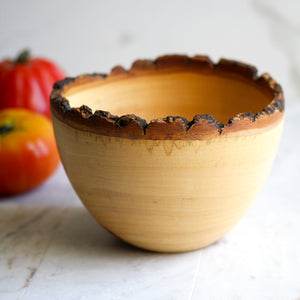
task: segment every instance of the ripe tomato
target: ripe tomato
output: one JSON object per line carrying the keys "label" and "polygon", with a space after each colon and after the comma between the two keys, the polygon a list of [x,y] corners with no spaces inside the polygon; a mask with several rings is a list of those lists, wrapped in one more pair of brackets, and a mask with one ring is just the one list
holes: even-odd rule
{"label": "ripe tomato", "polygon": [[44,115],[51,119],[49,99],[52,88],[55,81],[63,79],[65,76],[64,72],[52,62],[48,60],[40,58],[29,58],[29,50],[24,50],[15,61],[7,59],[0,62],[0,109],[17,107],[31,110]]}
{"label": "ripe tomato", "polygon": [[43,116],[24,109],[5,109],[0,112],[0,195],[11,195],[24,192],[35,187],[41,183],[55,171],[59,162],[59,157],[54,136],[51,122],[47,118]]}

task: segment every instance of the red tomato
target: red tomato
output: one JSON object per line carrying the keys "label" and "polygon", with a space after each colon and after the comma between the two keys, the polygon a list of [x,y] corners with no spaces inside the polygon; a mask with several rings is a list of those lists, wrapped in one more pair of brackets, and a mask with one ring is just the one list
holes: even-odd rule
{"label": "red tomato", "polygon": [[0,112],[0,195],[11,195],[21,193],[33,188],[40,184],[50,176],[57,168],[59,161],[59,157],[54,136],[51,122],[47,118],[43,116],[24,109],[5,109]]}
{"label": "red tomato", "polygon": [[8,59],[0,62],[0,109],[17,107],[24,108],[43,114],[51,119],[50,110],[49,98],[54,82],[62,79],[66,76],[63,71],[58,68],[55,64],[48,60],[41,58],[29,58],[29,51],[25,50],[19,55],[17,59],[13,61]]}

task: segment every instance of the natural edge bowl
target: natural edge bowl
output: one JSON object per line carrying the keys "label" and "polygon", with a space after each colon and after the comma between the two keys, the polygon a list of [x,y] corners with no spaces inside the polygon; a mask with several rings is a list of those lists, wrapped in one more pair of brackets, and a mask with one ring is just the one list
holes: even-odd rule
{"label": "natural edge bowl", "polygon": [[193,250],[209,245],[223,236],[241,219],[257,196],[267,177],[277,150],[283,122],[284,108],[284,99],[281,87],[267,73],[258,77],[254,67],[235,61],[222,59],[215,65],[207,56],[166,55],[153,60],[137,60],[128,71],[119,66],[114,67],[109,75],[97,74],[84,75],[74,78],[67,78],[55,84],[51,97],[51,110],[54,130],[61,159],[67,174],[76,192],[88,210],[102,226],[124,241],[141,248],[163,252],[179,252]]}

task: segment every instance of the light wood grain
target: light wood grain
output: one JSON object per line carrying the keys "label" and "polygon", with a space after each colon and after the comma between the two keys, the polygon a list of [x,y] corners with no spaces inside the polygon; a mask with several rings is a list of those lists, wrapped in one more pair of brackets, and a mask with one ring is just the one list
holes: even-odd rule
{"label": "light wood grain", "polygon": [[99,223],[122,240],[139,247],[154,251],[177,252],[192,250],[209,245],[227,233],[242,217],[256,198],[266,179],[275,156],[282,128],[284,109],[284,98],[281,86],[267,73],[258,77],[256,68],[240,62],[222,59],[215,65],[205,56],[164,55],[153,61],[136,60],[128,71],[119,65],[106,75],[96,74],[67,78],[55,84],[50,99],[54,129],[61,158],[69,179],[82,202]]}
{"label": "light wood grain", "polygon": [[234,226],[246,212],[259,193],[269,173],[277,148],[282,127],[282,121],[274,127],[258,134],[216,138],[208,141],[134,140],[99,135],[73,128],[54,118],[54,127],[60,154],[68,176],[75,190],[90,213],[107,229],[122,239],[136,246],[150,250],[171,252],[186,251],[206,246],[220,238]]}

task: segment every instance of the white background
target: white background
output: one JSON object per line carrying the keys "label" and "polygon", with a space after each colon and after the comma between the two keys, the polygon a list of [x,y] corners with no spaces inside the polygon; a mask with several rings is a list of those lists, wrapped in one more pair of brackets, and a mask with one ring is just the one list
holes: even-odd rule
{"label": "white background", "polygon": [[[274,1],[215,1],[70,1],[30,1],[0,0],[0,58],[13,57],[23,48],[30,47],[34,55],[43,56],[53,59],[71,76],[93,72],[107,73],[115,65],[120,64],[128,68],[136,58],[153,58],[163,54],[208,54],[215,62],[221,57],[237,59],[257,66],[260,73],[269,72],[283,87],[287,103],[285,126],[278,154],[268,180],[261,194],[244,219],[226,236],[217,243],[204,249],[184,254],[168,255],[144,252],[118,242],[101,228],[86,212],[71,187],[62,167],[42,186],[27,194],[1,200],[0,219],[3,235],[15,227],[12,222],[8,226],[4,220],[21,212],[19,228],[26,219],[40,214],[43,207],[51,207],[46,218],[39,218],[36,225],[28,229],[27,239],[21,239],[23,246],[12,247],[12,241],[0,243],[0,299],[223,299],[300,299],[300,157],[300,2],[296,0]],[[43,255],[34,256],[32,248],[36,247],[35,240],[45,246]],[[37,232],[36,227],[45,223],[45,231]],[[55,230],[50,226],[58,222]],[[46,236],[51,232],[51,239]],[[63,239],[68,242],[59,243]]]}

